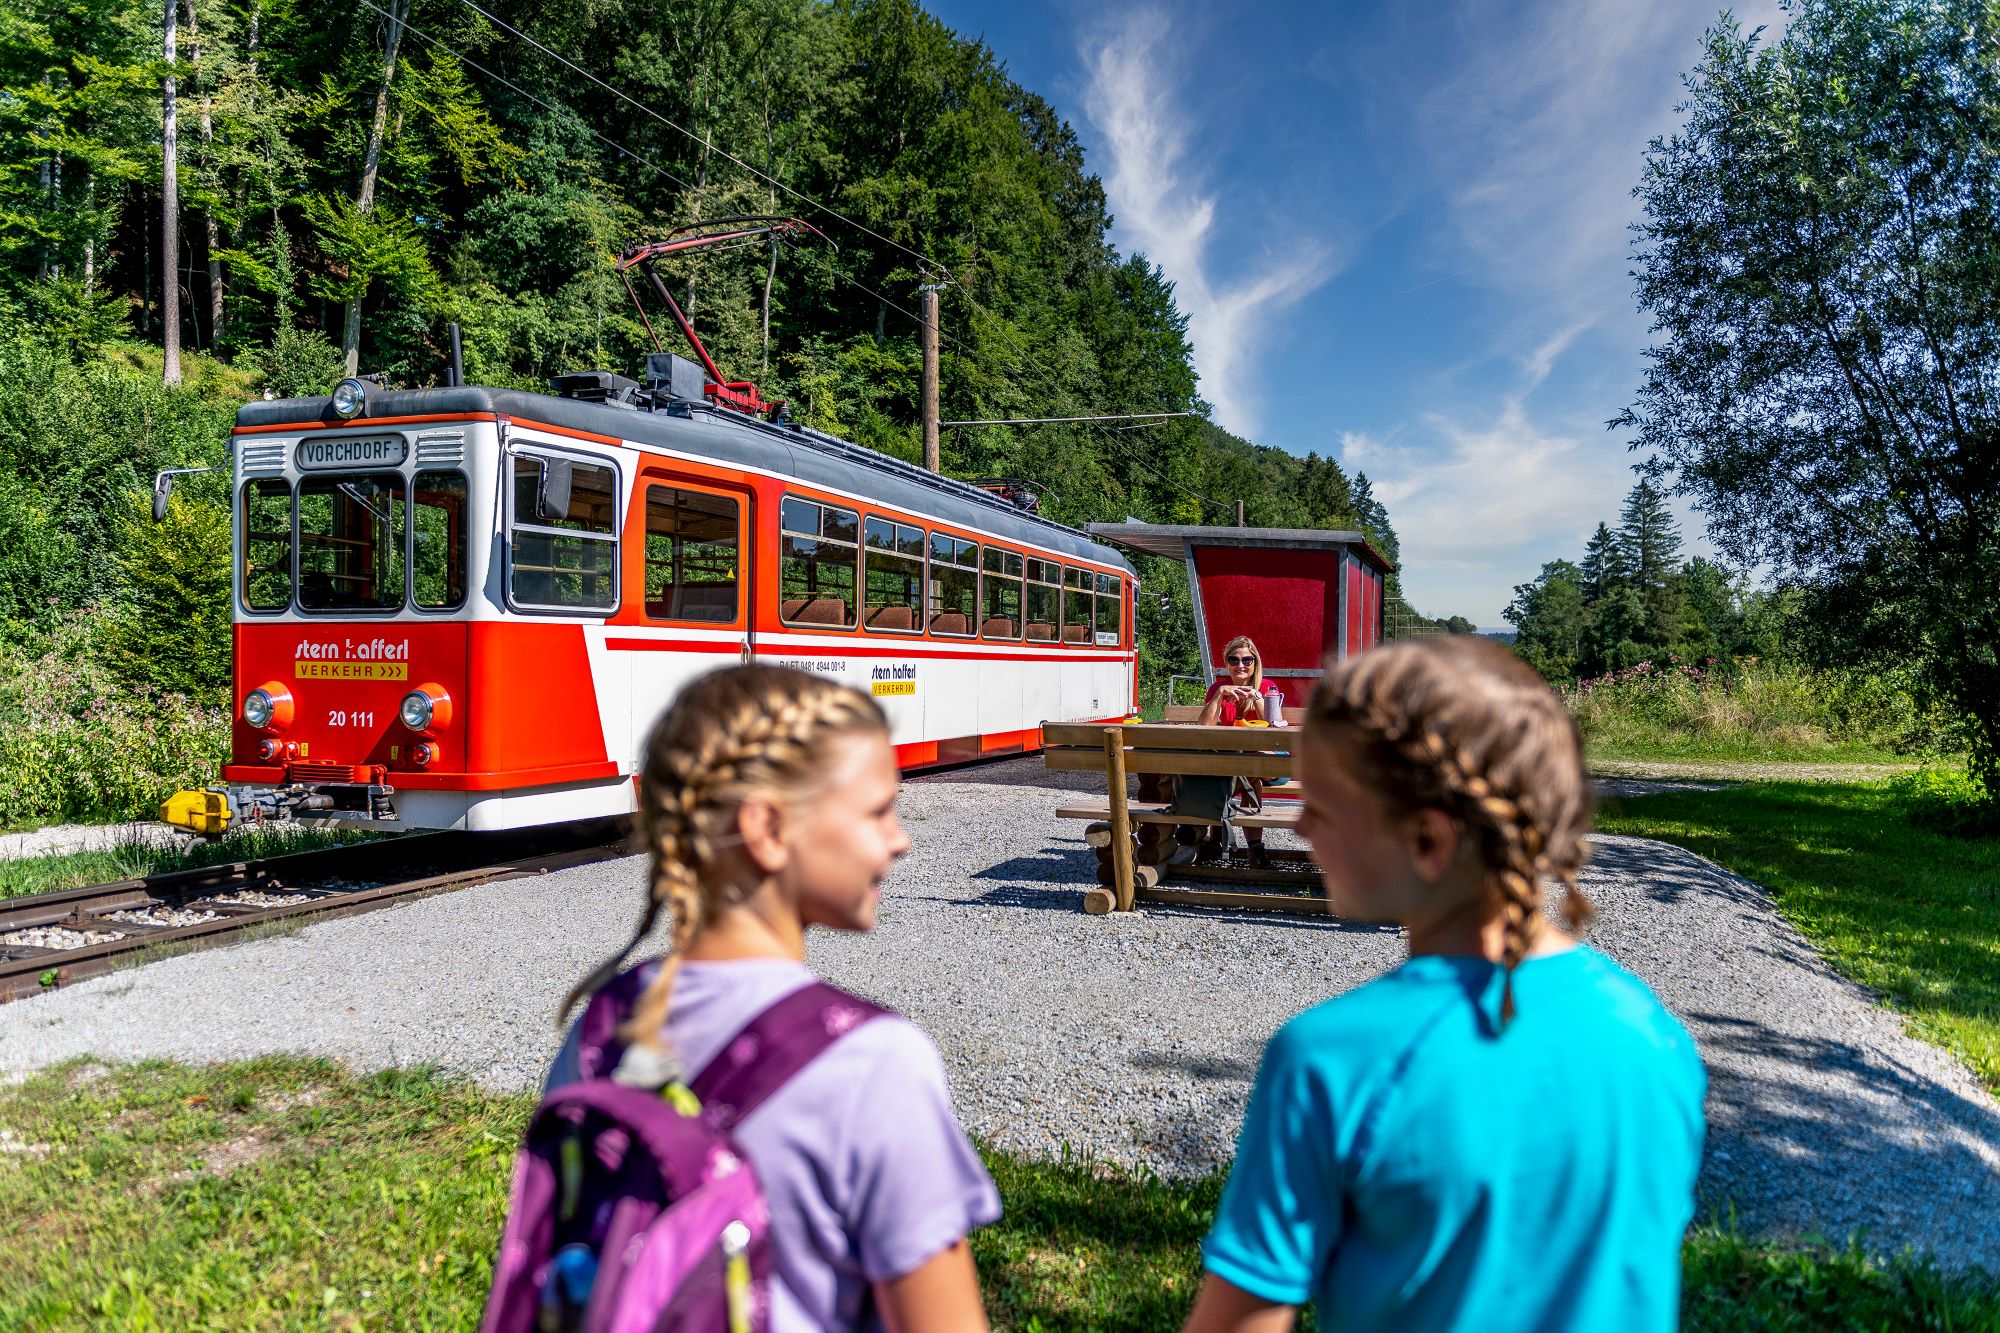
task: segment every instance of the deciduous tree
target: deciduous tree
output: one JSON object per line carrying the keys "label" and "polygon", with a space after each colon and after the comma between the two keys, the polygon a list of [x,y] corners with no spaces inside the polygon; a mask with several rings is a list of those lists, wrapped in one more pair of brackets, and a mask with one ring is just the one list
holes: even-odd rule
{"label": "deciduous tree", "polygon": [[1913,661],[1970,719],[1976,772],[2000,795],[2000,274],[2000,179],[1992,154],[2000,133],[2000,10],[1975,0],[1795,0],[1777,41],[1726,18],[1708,33],[1703,58],[1688,78],[1683,127],[1651,145],[1637,194],[1644,207],[1635,256],[1638,299],[1655,321],[1647,375],[1634,405],[1616,421],[1707,514],[1713,541],[1735,564],[1770,561],[1782,579],[1852,613],[1866,607],[1866,632],[1846,637],[1847,650]]}

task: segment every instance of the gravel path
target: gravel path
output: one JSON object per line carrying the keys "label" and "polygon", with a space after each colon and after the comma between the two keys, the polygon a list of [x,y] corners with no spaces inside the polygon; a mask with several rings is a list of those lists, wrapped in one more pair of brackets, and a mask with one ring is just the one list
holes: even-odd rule
{"label": "gravel path", "polygon": [[[1044,1155],[1069,1146],[1172,1173],[1203,1171],[1225,1161],[1263,1042],[1291,1013],[1393,966],[1401,952],[1396,931],[1319,920],[1169,909],[1088,919],[1077,908],[1092,862],[1076,827],[1047,818],[1059,791],[1092,790],[1090,775],[1049,775],[1031,760],[913,780],[903,800],[916,847],[890,884],[880,929],[871,937],[816,936],[812,960],[832,979],[900,1007],[931,1032],[945,1053],[967,1126],[1001,1146]],[[1710,1140],[1701,1193],[1755,1235],[1863,1234],[1872,1249],[1915,1247],[1950,1263],[1988,1263],[2000,1246],[2000,1110],[1955,1060],[1902,1034],[1899,1020],[1826,968],[1751,885],[1686,852],[1646,840],[1602,836],[1585,884],[1601,907],[1594,941],[1644,977],[1694,1031],[1711,1069]],[[330,1054],[362,1067],[433,1060],[503,1089],[533,1086],[558,1042],[549,1013],[557,996],[614,945],[637,911],[642,863],[625,860],[457,893],[203,955],[177,957],[0,1008],[0,1068],[16,1073],[73,1056],[225,1059],[282,1049]]]}
{"label": "gravel path", "polygon": [[155,821],[135,821],[127,823],[91,825],[54,825],[23,832],[0,835],[0,860],[104,850],[132,844],[166,846],[183,845],[194,841],[194,836]]}

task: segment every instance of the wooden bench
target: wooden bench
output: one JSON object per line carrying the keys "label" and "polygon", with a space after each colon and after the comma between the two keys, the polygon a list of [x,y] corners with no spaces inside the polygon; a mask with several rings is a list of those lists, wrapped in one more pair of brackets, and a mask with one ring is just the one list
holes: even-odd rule
{"label": "wooden bench", "polygon": [[[1276,866],[1269,870],[1194,864],[1195,847],[1183,841],[1181,830],[1222,826],[1222,820],[1174,813],[1169,802],[1129,799],[1127,775],[1139,775],[1142,791],[1175,776],[1242,776],[1265,780],[1267,796],[1296,796],[1290,751],[1298,728],[1227,727],[1174,723],[1050,723],[1043,726],[1044,761],[1050,770],[1105,773],[1108,798],[1103,802],[1074,802],[1057,807],[1057,818],[1086,820],[1085,841],[1099,851],[1099,887],[1086,891],[1084,909],[1092,914],[1131,910],[1140,901],[1326,913],[1325,902],[1306,856],[1295,852],[1267,853]],[[1285,882],[1311,892],[1207,892],[1162,887],[1168,877],[1233,881],[1266,887]],[[1299,820],[1299,807],[1267,807],[1259,813],[1233,816],[1228,823],[1248,828],[1294,828]]]}

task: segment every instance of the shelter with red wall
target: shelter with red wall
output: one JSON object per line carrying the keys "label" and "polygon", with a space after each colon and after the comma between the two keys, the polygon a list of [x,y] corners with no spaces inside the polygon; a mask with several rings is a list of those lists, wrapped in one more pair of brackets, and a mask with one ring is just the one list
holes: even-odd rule
{"label": "shelter with red wall", "polygon": [[1094,538],[1148,554],[1186,562],[1205,680],[1214,681],[1221,671],[1224,645],[1241,634],[1256,642],[1267,684],[1277,684],[1289,706],[1302,706],[1329,659],[1343,658],[1377,645],[1382,639],[1386,576],[1396,568],[1359,531],[1158,525],[1130,521],[1089,525]]}

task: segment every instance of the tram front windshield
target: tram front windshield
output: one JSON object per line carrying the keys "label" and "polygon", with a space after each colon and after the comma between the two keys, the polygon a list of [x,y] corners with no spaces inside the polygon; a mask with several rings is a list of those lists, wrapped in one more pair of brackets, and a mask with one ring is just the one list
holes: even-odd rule
{"label": "tram front windshield", "polygon": [[463,604],[466,586],[466,484],[462,472],[419,472],[412,482],[396,472],[311,475],[300,480],[294,493],[281,478],[260,478],[244,485],[240,511],[243,562],[239,572],[244,604],[251,611],[281,611],[293,602],[305,613],[396,612],[408,603],[425,610],[445,610]]}

